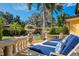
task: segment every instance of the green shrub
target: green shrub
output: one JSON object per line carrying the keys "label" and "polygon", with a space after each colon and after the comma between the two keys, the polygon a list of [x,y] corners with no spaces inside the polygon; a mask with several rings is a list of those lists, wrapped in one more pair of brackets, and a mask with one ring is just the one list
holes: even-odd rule
{"label": "green shrub", "polygon": [[64,27],[64,34],[69,34],[69,31],[67,27]]}
{"label": "green shrub", "polygon": [[3,31],[4,19],[1,15],[0,18],[0,40],[2,40],[3,32]]}
{"label": "green shrub", "polygon": [[21,30],[20,35],[27,35],[28,31],[24,30]]}
{"label": "green shrub", "polygon": [[61,34],[59,33],[69,34],[68,28],[66,27],[55,27],[51,29],[49,33],[50,34]]}
{"label": "green shrub", "polygon": [[11,34],[10,35],[10,30],[3,30],[3,36],[10,36]]}
{"label": "green shrub", "polygon": [[14,36],[15,31],[16,32],[16,36],[27,35],[27,31],[25,30],[21,30],[20,32],[11,30],[3,30],[3,36]]}
{"label": "green shrub", "polygon": [[59,34],[64,32],[64,31],[63,27],[58,27],[56,28],[55,29],[56,33]]}
{"label": "green shrub", "polygon": [[2,40],[2,34],[0,34],[0,40]]}
{"label": "green shrub", "polygon": [[55,28],[52,28],[49,33],[50,34],[56,34]]}

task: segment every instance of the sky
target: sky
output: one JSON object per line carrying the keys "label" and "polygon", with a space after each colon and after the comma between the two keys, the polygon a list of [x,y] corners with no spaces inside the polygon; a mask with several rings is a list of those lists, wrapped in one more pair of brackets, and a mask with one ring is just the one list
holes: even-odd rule
{"label": "sky", "polygon": [[[23,21],[27,20],[29,16],[30,16],[34,13],[39,13],[40,11],[36,9],[36,4],[33,4],[32,10],[28,10],[28,8],[27,4],[23,3],[0,3],[0,11],[6,12],[6,11],[14,15],[14,16],[19,15],[22,21]],[[73,3],[67,4],[68,3],[64,4],[63,9],[64,9],[64,13],[65,12],[71,16],[75,15],[75,10],[76,4]],[[54,14],[53,15],[56,19],[56,15]]]}

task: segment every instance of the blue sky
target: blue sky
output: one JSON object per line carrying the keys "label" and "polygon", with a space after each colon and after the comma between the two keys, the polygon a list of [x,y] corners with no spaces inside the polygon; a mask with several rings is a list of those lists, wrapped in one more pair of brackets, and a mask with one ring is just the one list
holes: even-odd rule
{"label": "blue sky", "polygon": [[[34,13],[39,13],[39,10],[36,10],[36,4],[33,4],[32,10],[28,10],[28,8],[27,4],[23,3],[0,3],[0,11],[6,12],[6,11],[14,15],[14,16],[19,15],[22,21],[23,20],[24,21],[28,19],[28,17],[32,15]],[[63,6],[64,12],[65,12],[71,16],[73,16],[75,14],[74,10],[75,12],[75,8],[76,4],[64,4],[64,8]],[[55,13],[53,16],[56,17]]]}

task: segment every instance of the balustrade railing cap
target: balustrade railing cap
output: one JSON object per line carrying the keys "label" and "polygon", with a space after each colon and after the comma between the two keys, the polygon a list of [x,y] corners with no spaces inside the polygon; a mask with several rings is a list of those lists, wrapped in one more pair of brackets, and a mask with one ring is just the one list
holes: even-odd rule
{"label": "balustrade railing cap", "polygon": [[27,36],[22,36],[18,37],[15,37],[16,41],[17,42],[21,40],[23,40],[27,39]]}
{"label": "balustrade railing cap", "polygon": [[19,37],[14,37],[17,38],[24,38],[28,36],[21,36]]}
{"label": "balustrade railing cap", "polygon": [[14,39],[7,39],[3,40],[0,40],[0,47],[2,47],[10,45],[15,44],[16,40]]}

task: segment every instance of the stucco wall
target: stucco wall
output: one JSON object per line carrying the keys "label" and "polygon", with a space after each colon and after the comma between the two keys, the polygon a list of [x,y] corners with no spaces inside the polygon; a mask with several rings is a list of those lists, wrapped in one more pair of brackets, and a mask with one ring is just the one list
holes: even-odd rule
{"label": "stucco wall", "polygon": [[79,19],[71,21],[70,22],[70,33],[74,34],[78,36],[79,36]]}

